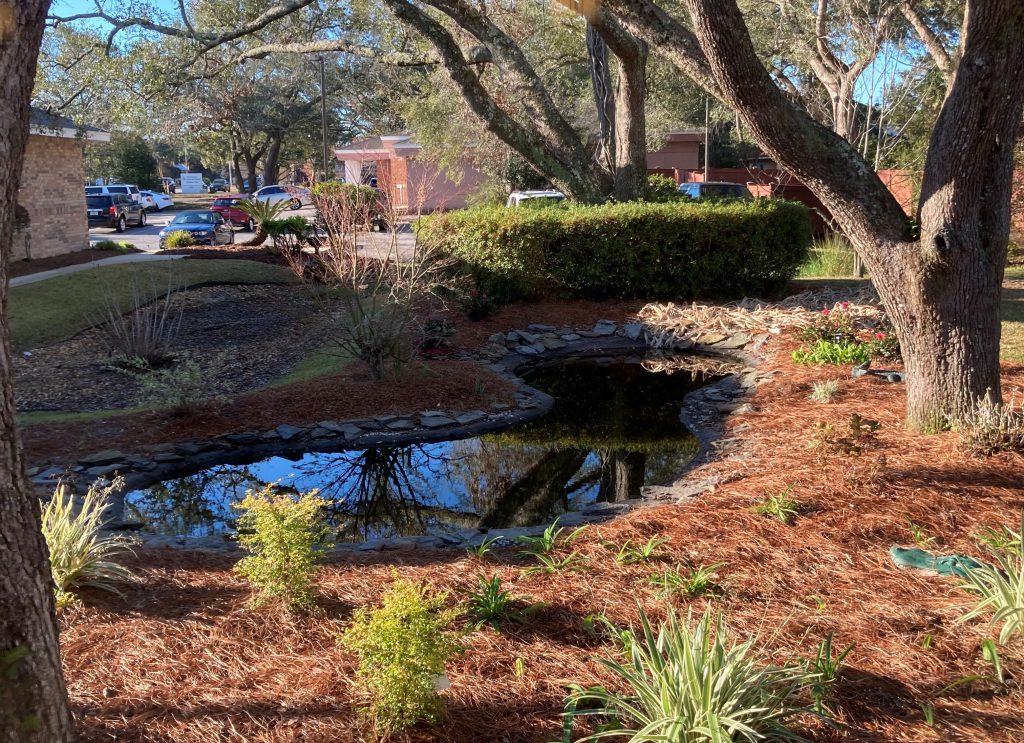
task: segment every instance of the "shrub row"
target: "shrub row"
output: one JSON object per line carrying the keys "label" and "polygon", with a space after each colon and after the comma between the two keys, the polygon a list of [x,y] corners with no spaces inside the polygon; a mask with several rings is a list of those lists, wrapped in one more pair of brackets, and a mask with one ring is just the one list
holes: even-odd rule
{"label": "shrub row", "polygon": [[729,298],[778,292],[805,261],[811,236],[808,209],[799,203],[760,199],[709,203],[655,203],[643,202],[536,209],[481,207],[439,214],[422,219],[418,229],[419,237],[466,264],[483,289],[501,300],[551,295],[584,298],[679,298],[702,297]]}

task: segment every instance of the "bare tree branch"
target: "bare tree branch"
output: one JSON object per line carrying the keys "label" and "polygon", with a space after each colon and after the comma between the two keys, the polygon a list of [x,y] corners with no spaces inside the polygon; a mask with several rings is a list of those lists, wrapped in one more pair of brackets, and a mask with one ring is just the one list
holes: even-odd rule
{"label": "bare tree branch", "polygon": [[901,3],[900,10],[924,45],[931,58],[947,82],[949,82],[953,69],[952,59],[937,35],[931,29],[917,6],[916,0],[905,0]]}
{"label": "bare tree branch", "polygon": [[399,67],[430,66],[440,64],[440,60],[435,56],[409,52],[391,51],[369,46],[354,44],[341,39],[326,40],[292,43],[283,43],[267,44],[248,49],[236,57],[236,62],[251,59],[261,59],[273,54],[287,53],[292,54],[315,54],[331,52],[342,52]]}

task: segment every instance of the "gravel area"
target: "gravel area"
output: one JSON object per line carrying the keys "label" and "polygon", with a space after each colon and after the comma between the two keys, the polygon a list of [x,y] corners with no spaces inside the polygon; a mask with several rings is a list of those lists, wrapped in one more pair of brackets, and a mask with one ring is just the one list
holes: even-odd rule
{"label": "gravel area", "polygon": [[[171,350],[178,362],[187,358],[196,361],[208,376],[215,393],[229,395],[256,389],[288,372],[297,362],[322,346],[327,317],[303,290],[277,285],[204,286],[177,294],[177,300],[183,304],[180,329]],[[17,409],[22,412],[47,410],[82,411],[132,407],[139,404],[139,388],[135,375],[109,369],[110,356],[102,327],[94,327],[67,341],[15,358]]]}

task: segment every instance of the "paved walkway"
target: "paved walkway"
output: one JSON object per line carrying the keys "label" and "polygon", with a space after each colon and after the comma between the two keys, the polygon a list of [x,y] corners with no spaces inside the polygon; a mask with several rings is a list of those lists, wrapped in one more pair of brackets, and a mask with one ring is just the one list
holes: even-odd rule
{"label": "paved walkway", "polygon": [[187,256],[181,255],[172,255],[161,253],[136,253],[132,254],[119,255],[86,263],[72,265],[10,279],[9,286],[13,288],[18,286],[30,284],[60,276],[72,274],[101,266],[180,259]]}

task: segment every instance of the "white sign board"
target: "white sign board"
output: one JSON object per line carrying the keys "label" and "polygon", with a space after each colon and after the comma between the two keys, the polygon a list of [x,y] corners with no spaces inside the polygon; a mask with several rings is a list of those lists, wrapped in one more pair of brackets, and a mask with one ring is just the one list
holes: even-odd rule
{"label": "white sign board", "polygon": [[182,173],[180,177],[181,183],[181,192],[185,194],[197,194],[204,192],[204,185],[202,173]]}

